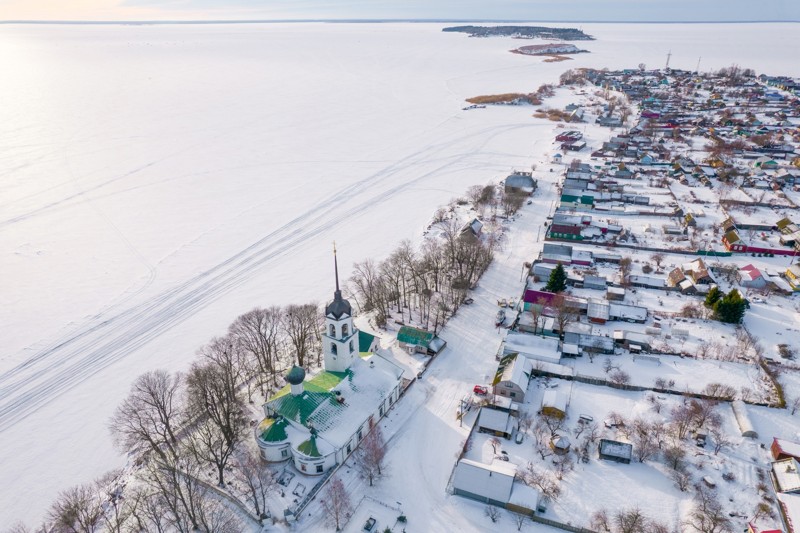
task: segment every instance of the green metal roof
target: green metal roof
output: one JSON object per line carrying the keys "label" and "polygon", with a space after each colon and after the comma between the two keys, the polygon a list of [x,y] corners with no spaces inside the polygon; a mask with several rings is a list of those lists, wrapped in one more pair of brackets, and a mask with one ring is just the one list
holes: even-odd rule
{"label": "green metal roof", "polygon": [[287,440],[288,436],[285,428],[288,423],[286,419],[282,417],[278,417],[274,419],[268,419],[273,421],[267,424],[262,423],[263,430],[261,434],[261,439],[266,442],[279,442]]}
{"label": "green metal roof", "polygon": [[316,410],[324,404],[338,405],[334,396],[330,391],[352,372],[348,371],[343,373],[324,371],[303,383],[304,392],[296,396],[290,394],[290,387],[286,386],[273,396],[268,402],[268,407],[276,413],[305,426],[307,421]]}
{"label": "green metal roof", "polygon": [[402,326],[398,332],[397,337],[398,342],[427,347],[434,337],[433,333],[408,326]]}
{"label": "green metal roof", "polygon": [[321,457],[321,454],[318,449],[316,443],[316,437],[312,434],[310,438],[298,445],[297,450],[303,454],[309,457]]}
{"label": "green metal roof", "polygon": [[375,336],[365,332],[361,330],[358,330],[358,337],[359,347],[361,352],[367,351],[373,342],[375,338]]}

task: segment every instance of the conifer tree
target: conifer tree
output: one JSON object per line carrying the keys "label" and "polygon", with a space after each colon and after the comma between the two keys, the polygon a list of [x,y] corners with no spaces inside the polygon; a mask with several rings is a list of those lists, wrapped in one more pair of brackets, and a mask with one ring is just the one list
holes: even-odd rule
{"label": "conifer tree", "polygon": [[558,263],[555,269],[552,269],[548,282],[545,287],[545,291],[556,293],[563,292],[566,288],[566,282],[567,276],[561,263]]}
{"label": "conifer tree", "polygon": [[745,312],[746,302],[737,289],[732,289],[728,294],[723,297],[714,304],[714,309],[717,319],[722,322],[737,324],[741,322]]}
{"label": "conifer tree", "polygon": [[707,307],[714,308],[714,306],[724,295],[717,286],[713,286],[707,294],[705,300],[705,304]]}

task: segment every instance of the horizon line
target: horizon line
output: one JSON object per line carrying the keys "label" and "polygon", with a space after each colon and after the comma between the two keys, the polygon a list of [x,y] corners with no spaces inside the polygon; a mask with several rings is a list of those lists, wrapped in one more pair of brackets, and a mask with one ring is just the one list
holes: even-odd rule
{"label": "horizon line", "polygon": [[51,20],[23,19],[0,20],[0,24],[63,25],[165,25],[176,24],[199,25],[224,24],[260,24],[283,23],[437,23],[490,23],[495,24],[502,23],[591,24],[722,24],[799,23],[800,19],[794,20],[732,20],[728,21],[694,20],[566,20],[548,19],[544,20],[524,19],[458,19],[436,18],[427,19],[405,18],[388,18],[382,19],[358,18],[336,19],[326,18],[310,19],[236,19],[226,20],[222,19],[200,20],[69,20],[65,19]]}

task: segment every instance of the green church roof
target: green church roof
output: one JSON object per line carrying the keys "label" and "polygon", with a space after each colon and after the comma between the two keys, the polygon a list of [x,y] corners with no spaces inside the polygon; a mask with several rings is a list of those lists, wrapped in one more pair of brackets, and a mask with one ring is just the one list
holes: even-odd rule
{"label": "green church roof", "polygon": [[287,440],[288,436],[285,429],[288,423],[284,417],[278,417],[274,419],[266,419],[263,421],[260,429],[263,429],[260,436],[263,441],[268,442],[281,442]]}
{"label": "green church roof", "polygon": [[297,450],[301,453],[309,457],[321,457],[321,454],[318,449],[316,443],[316,438],[312,433],[312,436],[307,440],[298,445]]}
{"label": "green church roof", "polygon": [[358,339],[360,352],[367,352],[369,348],[372,344],[375,338],[375,336],[365,332],[361,330],[358,330]]}
{"label": "green church roof", "polygon": [[268,407],[274,412],[300,424],[305,425],[313,413],[321,406],[325,404],[338,405],[331,390],[345,378],[350,371],[342,373],[325,371],[320,373],[304,383],[304,391],[296,396],[290,394],[290,386],[286,386],[273,396],[268,402]]}

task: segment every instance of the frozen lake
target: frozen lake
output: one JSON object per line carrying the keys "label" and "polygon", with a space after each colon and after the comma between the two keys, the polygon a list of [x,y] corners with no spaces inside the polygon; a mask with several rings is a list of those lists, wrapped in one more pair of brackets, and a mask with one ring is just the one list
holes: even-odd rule
{"label": "frozen lake", "polygon": [[531,118],[531,108],[499,108],[463,112],[464,98],[480,94],[535,90],[541,83],[555,83],[564,69],[580,67],[663,67],[669,51],[673,68],[710,70],[735,64],[764,73],[800,76],[800,65],[792,58],[800,46],[798,24],[583,24],[582,29],[598,40],[579,44],[592,52],[558,64],[506,52],[521,42],[505,38],[477,39],[440,31],[444,24],[314,24],[193,25],[189,26],[1,26],[0,63],[5,74],[0,85],[0,300],[0,480],[0,525],[19,519],[35,523],[58,491],[125,463],[112,447],[105,423],[137,375],[152,368],[185,369],[202,343],[223,332],[236,315],[254,306],[327,299],[333,290],[330,264],[331,242],[336,239],[345,273],[353,261],[386,255],[403,238],[418,240],[434,210],[472,185],[502,178],[509,169],[530,166],[534,143],[549,143],[548,128]]}

